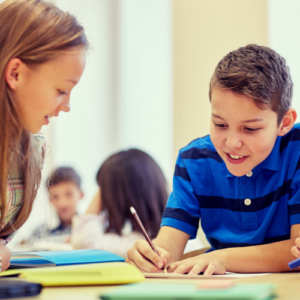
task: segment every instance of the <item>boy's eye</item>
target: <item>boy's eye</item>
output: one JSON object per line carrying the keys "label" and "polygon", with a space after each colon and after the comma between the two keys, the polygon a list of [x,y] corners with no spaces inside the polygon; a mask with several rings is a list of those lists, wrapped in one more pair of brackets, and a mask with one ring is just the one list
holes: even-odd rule
{"label": "boy's eye", "polygon": [[250,132],[254,132],[260,129],[261,128],[251,128],[247,127],[244,129]]}
{"label": "boy's eye", "polygon": [[219,123],[214,123],[215,125],[215,127],[224,128],[228,127],[227,126],[227,125]]}

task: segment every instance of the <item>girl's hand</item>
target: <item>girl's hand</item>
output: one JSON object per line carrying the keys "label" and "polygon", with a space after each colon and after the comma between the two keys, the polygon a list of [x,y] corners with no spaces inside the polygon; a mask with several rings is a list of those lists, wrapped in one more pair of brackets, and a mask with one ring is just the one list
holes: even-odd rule
{"label": "girl's hand", "polygon": [[159,256],[155,253],[147,241],[141,240],[135,243],[133,247],[127,251],[128,258],[127,256],[126,262],[135,266],[139,268],[142,272],[155,273],[161,273],[164,266],[167,266],[170,260],[171,256],[167,251],[162,248],[155,246],[156,249],[159,254]]}
{"label": "girl's hand", "polygon": [[299,257],[300,257],[300,237],[299,237],[295,240],[295,244],[297,244],[291,248],[291,251],[294,256]]}
{"label": "girl's hand", "polygon": [[5,271],[10,265],[11,252],[9,248],[5,246],[5,241],[2,239],[0,239],[0,251],[2,264],[1,269],[1,271]]}
{"label": "girl's hand", "polygon": [[225,260],[220,254],[212,252],[213,253],[209,253],[200,255],[180,261],[172,263],[169,267],[167,271],[179,274],[184,274],[188,273],[188,275],[197,275],[202,272],[204,272],[204,275],[209,275],[216,274],[221,275],[226,273]]}

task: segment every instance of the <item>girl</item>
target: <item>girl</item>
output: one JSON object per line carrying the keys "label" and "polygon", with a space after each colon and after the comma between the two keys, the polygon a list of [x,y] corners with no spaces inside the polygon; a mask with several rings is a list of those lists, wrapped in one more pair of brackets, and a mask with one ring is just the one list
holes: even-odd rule
{"label": "girl", "polygon": [[149,155],[142,151],[137,149],[131,149],[119,152],[109,157],[102,165],[97,174],[97,181],[99,188],[98,192],[91,203],[87,211],[87,215],[81,217],[77,216],[73,217],[73,231],[71,240],[74,248],[95,248],[110,251],[118,254],[123,257],[126,257],[126,253],[133,243],[143,237],[142,233],[136,221],[128,208],[132,205],[136,210],[146,230],[151,238],[156,237],[159,229],[162,216],[166,203],[168,197],[166,180],[159,166]]}
{"label": "girl", "polygon": [[85,54],[87,47],[87,43],[83,28],[79,25],[74,17],[60,10],[52,4],[38,0],[9,0],[0,4],[0,121],[0,176],[1,180],[0,189],[0,242],[1,270],[5,270],[9,266],[10,252],[5,245],[9,239],[9,236],[25,222],[30,214],[40,181],[45,148],[44,138],[40,135],[32,135],[39,132],[42,126],[49,123],[49,117],[58,116],[60,111],[68,112],[70,92],[79,80],[82,74],[85,64]]}

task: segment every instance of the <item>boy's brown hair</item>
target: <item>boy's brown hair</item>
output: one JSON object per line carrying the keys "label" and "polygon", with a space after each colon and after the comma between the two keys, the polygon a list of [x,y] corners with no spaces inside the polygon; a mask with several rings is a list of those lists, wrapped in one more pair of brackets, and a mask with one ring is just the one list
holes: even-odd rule
{"label": "boy's brown hair", "polygon": [[70,182],[74,183],[81,191],[81,179],[77,172],[71,167],[59,167],[51,173],[49,177],[46,181],[46,183],[48,190],[53,186],[62,183],[66,182]]}
{"label": "boy's brown hair", "polygon": [[263,109],[271,108],[278,116],[278,125],[280,124],[285,114],[291,106],[293,88],[293,84],[288,67],[284,58],[270,48],[253,44],[250,44],[229,53],[218,63],[210,82],[209,97],[211,102],[212,91],[216,87],[231,90],[236,93],[245,95],[253,98],[258,108]]}

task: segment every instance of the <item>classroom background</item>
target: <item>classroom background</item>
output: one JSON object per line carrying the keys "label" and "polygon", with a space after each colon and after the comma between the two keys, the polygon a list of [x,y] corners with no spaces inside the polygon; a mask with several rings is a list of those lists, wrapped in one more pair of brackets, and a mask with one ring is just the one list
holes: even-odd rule
{"label": "classroom background", "polygon": [[[30,235],[32,231],[38,224],[55,222],[55,213],[51,210],[44,181],[53,169],[62,165],[74,167],[82,177],[85,197],[79,204],[79,212],[84,213],[97,189],[95,175],[102,162],[111,154],[117,151],[134,147],[146,151],[159,163],[168,181],[170,192],[172,188],[172,177],[178,150],[196,138],[209,134],[210,106],[208,95],[208,87],[211,75],[219,60],[230,51],[251,43],[269,46],[285,57],[290,68],[294,86],[293,107],[300,112],[300,40],[299,36],[300,20],[298,16],[300,9],[300,1],[294,0],[165,0],[52,0],[57,6],[76,15],[84,27],[91,46],[88,54],[86,68],[80,82],[71,94],[71,111],[67,114],[61,113],[59,118],[52,118],[49,126],[43,127],[42,132],[46,135],[48,149],[43,173],[43,180],[30,218],[18,232],[12,243]],[[205,245],[205,238],[200,231],[199,237]]]}

